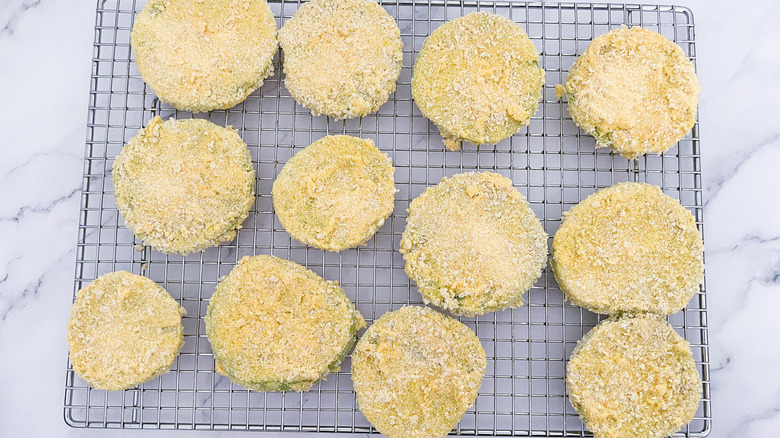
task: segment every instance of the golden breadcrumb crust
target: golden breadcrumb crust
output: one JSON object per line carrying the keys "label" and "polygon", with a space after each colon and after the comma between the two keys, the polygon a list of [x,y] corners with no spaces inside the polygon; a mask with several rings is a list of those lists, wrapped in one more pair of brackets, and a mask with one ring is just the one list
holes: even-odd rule
{"label": "golden breadcrumb crust", "polygon": [[135,53],[135,61],[141,75],[160,99],[173,105],[177,109],[198,112],[229,108],[239,103],[260,86],[273,71],[272,59],[277,50],[277,25],[271,9],[264,0],[150,0],[137,17],[131,35],[131,43]]}
{"label": "golden breadcrumb crust", "polygon": [[284,166],[274,182],[272,192],[275,211],[282,225],[291,236],[306,244],[332,251],[338,251],[364,244],[376,231],[393,211],[396,189],[394,183],[394,170],[390,158],[375,147],[371,140],[343,135],[332,135],[318,140],[293,156]]}
{"label": "golden breadcrumb crust", "polygon": [[700,89],[694,67],[680,47],[656,32],[636,27],[629,29],[623,26],[594,39],[570,69],[565,85],[570,114],[577,125],[596,138],[598,147],[609,147],[627,158],[632,159],[647,153],[663,153],[689,132],[695,123],[697,102]]}
{"label": "golden breadcrumb crust", "polygon": [[233,381],[249,389],[261,391],[304,391],[337,369],[354,344],[357,331],[366,325],[363,318],[335,281],[326,281],[313,272],[296,263],[271,256],[244,256],[232,271],[218,285],[210,301],[205,319],[206,332],[214,353],[217,371],[227,376]]}
{"label": "golden breadcrumb crust", "polygon": [[544,71],[539,65],[539,55],[533,44],[520,26],[509,19],[492,13],[476,12],[450,21],[435,30],[425,41],[415,62],[412,83],[412,95],[421,112],[439,127],[448,149],[459,149],[462,139],[476,144],[495,143],[516,133],[530,121],[538,106],[544,81]]}
{"label": "golden breadcrumb crust", "polygon": [[478,338],[467,326],[430,308],[409,306],[385,314],[369,327],[359,341],[352,356],[352,378],[360,410],[378,431],[392,438],[444,438],[457,423],[475,399],[486,369],[486,354]]}
{"label": "golden breadcrumb crust", "polygon": [[411,202],[406,227],[400,243],[400,251],[406,260],[405,271],[416,283],[425,300],[456,314],[470,316],[522,305],[522,296],[538,280],[547,258],[547,235],[523,195],[512,186],[511,180],[498,174],[485,172],[466,172],[442,179],[440,183],[427,189]]}
{"label": "golden breadcrumb crust", "polygon": [[677,432],[694,417],[701,396],[702,386],[689,344],[657,315],[641,314],[602,321],[580,341],[571,356],[567,368],[567,390],[571,403],[596,438],[662,438]]}
{"label": "golden breadcrumb crust", "polygon": [[71,363],[75,372],[93,388],[108,390],[123,390],[150,380],[168,371],[183,344],[183,327],[180,319],[185,310],[161,287],[148,278],[123,271],[117,271],[102,275],[78,292],[72,308],[67,330],[67,338]]}
{"label": "golden breadcrumb crust", "polygon": [[285,86],[296,101],[311,110],[314,115],[328,115],[338,119],[361,117],[377,110],[395,89],[402,65],[403,47],[399,29],[393,18],[376,2],[365,0],[312,0],[303,4],[293,17],[284,24],[279,33],[279,39],[284,55]]}
{"label": "golden breadcrumb crust", "polygon": [[158,116],[131,139],[116,158],[113,165],[114,193],[119,210],[128,228],[146,244],[159,251],[169,253],[189,254],[233,239],[237,230],[246,218],[254,202],[254,188],[255,176],[248,147],[234,131],[200,119],[173,120],[164,121]]}
{"label": "golden breadcrumb crust", "polygon": [[553,240],[552,266],[560,287],[570,301],[597,313],[615,314],[622,312],[652,312],[658,314],[670,314],[681,310],[698,290],[703,278],[703,242],[692,214],[676,200],[663,193],[658,187],[644,183],[624,182],[601,190],[591,195],[563,215],[563,221]]}

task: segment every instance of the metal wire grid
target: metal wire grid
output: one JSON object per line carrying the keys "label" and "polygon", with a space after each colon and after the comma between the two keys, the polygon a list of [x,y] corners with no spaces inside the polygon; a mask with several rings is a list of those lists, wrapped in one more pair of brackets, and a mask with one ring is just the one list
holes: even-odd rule
{"label": "metal wire grid", "polygon": [[[73,427],[187,429],[234,429],[275,431],[376,432],[358,410],[349,374],[349,358],[339,371],[306,393],[248,391],[214,372],[214,363],[202,320],[215,284],[245,255],[272,254],[301,263],[327,279],[338,280],[369,323],[384,313],[407,304],[421,304],[421,297],[404,273],[402,257],[397,251],[409,201],[442,177],[469,170],[489,170],[508,176],[527,198],[552,239],[563,213],[592,192],[621,181],[643,181],[658,185],[692,211],[702,230],[702,201],[698,128],[663,156],[649,156],[630,161],[604,150],[595,150],[594,139],[578,130],[554,92],[554,85],[564,81],[568,69],[593,38],[623,24],[651,29],[678,43],[695,62],[694,25],[691,11],[677,6],[518,3],[502,1],[396,0],[381,3],[398,22],[404,43],[403,68],[395,94],[378,112],[357,120],[337,121],[311,116],[308,110],[296,104],[282,85],[280,59],[275,59],[276,74],[243,103],[229,110],[196,115],[222,125],[232,125],[249,146],[257,172],[255,206],[233,242],[189,256],[164,255],[145,247],[123,226],[112,194],[111,164],[121,147],[153,116],[185,118],[194,116],[159,103],[136,71],[128,36],[143,0],[100,0],[98,4],[74,292],[103,273],[121,269],[145,275],[162,285],[188,311],[184,318],[185,345],[169,373],[135,388],[118,392],[93,390],[67,367],[64,418]],[[479,9],[504,15],[521,24],[541,53],[541,64],[546,71],[543,101],[527,129],[497,145],[467,146],[460,152],[445,151],[437,129],[422,116],[410,98],[411,65],[427,34],[446,21]],[[478,334],[488,355],[488,370],[475,403],[452,433],[465,435],[580,436],[589,435],[565,396],[565,364],[577,341],[601,318],[566,302],[548,267],[520,309],[461,319]],[[336,132],[370,138],[394,160],[398,191],[394,214],[365,246],[337,254],[306,247],[290,238],[274,216],[270,191],[273,180],[289,157],[318,138]],[[706,298],[703,287],[686,308],[668,319],[690,342],[703,379],[703,399],[694,419],[679,436],[706,436],[711,424]],[[299,0],[270,4],[280,25],[300,7]]]}

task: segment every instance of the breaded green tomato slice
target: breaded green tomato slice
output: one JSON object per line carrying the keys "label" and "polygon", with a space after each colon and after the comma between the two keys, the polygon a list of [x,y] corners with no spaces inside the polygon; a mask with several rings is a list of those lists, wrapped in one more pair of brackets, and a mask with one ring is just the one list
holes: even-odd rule
{"label": "breaded green tomato slice", "polygon": [[113,164],[114,193],[119,210],[128,228],[139,238],[156,250],[166,253],[188,254],[232,240],[254,204],[254,188],[255,176],[250,154],[246,145],[234,131],[200,119],[171,120],[163,121],[158,115],[124,146]]}
{"label": "breaded green tomato slice", "polygon": [[294,155],[284,166],[274,182],[272,192],[275,211],[282,225],[291,236],[305,244],[332,251],[338,251],[364,244],[377,230],[393,211],[396,189],[394,183],[394,170],[390,158],[375,147],[371,140],[344,135],[333,135],[321,138]]}
{"label": "breaded green tomato slice", "polygon": [[400,243],[400,251],[406,260],[405,271],[415,282],[425,301],[448,310],[455,314],[471,316],[523,305],[522,296],[540,276],[547,259],[547,235],[524,196],[512,186],[511,180],[498,174],[486,172],[466,172],[442,179],[440,183],[427,189],[410,203],[406,227]]}
{"label": "breaded green tomato slice", "polygon": [[108,390],[121,390],[133,387],[163,374],[169,370],[183,344],[183,328],[181,320],[184,310],[164,289],[148,278],[123,271],[117,271],[102,275],[77,292],[67,329],[67,338],[71,363],[76,374],[94,388]]}
{"label": "breaded green tomato slice", "polygon": [[538,106],[544,82],[544,71],[539,65],[539,55],[533,44],[521,27],[508,18],[491,13],[475,12],[448,22],[435,30],[425,41],[415,62],[412,81],[412,95],[421,112],[439,128],[448,148],[452,150],[458,149],[462,139],[477,144],[496,143],[518,132],[523,126],[528,125]]}
{"label": "breaded green tomato slice", "polygon": [[591,195],[564,214],[562,223],[553,239],[552,266],[557,280],[563,292],[572,303],[598,313],[613,314],[624,312],[651,312],[662,315],[675,313],[685,307],[703,280],[703,242],[692,214],[676,200],[663,193],[659,187],[639,182],[624,182],[601,190]]}
{"label": "breaded green tomato slice", "polygon": [[277,50],[277,26],[273,13],[265,0],[150,0],[136,18],[131,35],[131,43],[135,53],[135,61],[142,77],[160,99],[181,110],[200,112],[229,108],[241,102],[262,84],[265,78],[273,73],[272,59]]}
{"label": "breaded green tomato slice", "polygon": [[429,308],[408,306],[385,314],[369,327],[359,341],[352,355],[352,379],[360,410],[376,429],[391,438],[432,438],[445,437],[474,402],[486,369],[486,355],[481,343],[473,331],[460,322]]}
{"label": "breaded green tomato slice", "polygon": [[595,137],[599,147],[609,147],[629,160],[647,153],[661,153],[666,151],[690,131],[695,122],[698,97],[700,88],[693,64],[678,45],[655,32],[637,27],[629,28],[622,26],[594,39],[570,69],[564,89],[567,96],[569,111],[575,123],[582,129]]}
{"label": "breaded green tomato slice", "polygon": [[284,55],[285,86],[296,101],[311,110],[313,115],[326,115],[339,119],[361,117],[377,110],[384,104],[395,89],[402,65],[403,45],[397,23],[378,2],[366,0],[312,0],[303,4],[279,31],[279,39]]}
{"label": "breaded green tomato slice", "polygon": [[244,256],[232,271],[218,284],[209,304],[205,318],[206,332],[214,353],[217,371],[246,388],[259,391],[304,391],[337,369],[354,344],[357,331],[365,325],[363,318],[336,282],[325,280],[301,265],[272,256]]}
{"label": "breaded green tomato slice", "polygon": [[570,402],[596,438],[662,438],[676,433],[694,417],[701,395],[702,385],[689,344],[667,323],[659,316],[650,314],[639,314],[604,320],[587,334],[578,344],[568,361],[566,385]]}

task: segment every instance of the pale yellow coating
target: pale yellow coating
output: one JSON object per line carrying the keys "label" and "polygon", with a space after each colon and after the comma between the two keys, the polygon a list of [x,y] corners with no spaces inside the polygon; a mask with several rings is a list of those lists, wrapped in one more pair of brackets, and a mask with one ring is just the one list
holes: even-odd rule
{"label": "pale yellow coating", "polygon": [[440,183],[427,189],[411,202],[406,227],[400,243],[400,250],[406,260],[405,271],[415,282],[424,299],[455,314],[471,316],[522,305],[522,296],[538,279],[547,260],[547,235],[523,195],[512,186],[511,180],[498,174],[485,172],[466,172],[442,179]]}
{"label": "pale yellow coating", "polygon": [[571,403],[595,438],[662,438],[676,433],[694,417],[701,396],[702,384],[689,344],[657,315],[641,314],[602,321],[580,341],[571,356],[567,368],[567,392]]}
{"label": "pale yellow coating", "polygon": [[409,306],[385,314],[369,327],[359,341],[352,355],[352,379],[360,410],[376,429],[390,438],[443,438],[448,434],[475,400],[486,369],[486,354],[478,338],[467,326],[430,308]]}
{"label": "pale yellow coating", "polygon": [[272,59],[277,50],[277,25],[270,7],[264,0],[150,0],[137,17],[131,35],[131,43],[135,53],[135,61],[141,75],[160,99],[173,105],[177,109],[198,112],[229,108],[241,102],[262,84],[265,78],[273,73]]}
{"label": "pale yellow coating", "polygon": [[228,376],[231,380],[249,389],[261,391],[304,391],[337,369],[355,342],[357,331],[366,325],[363,318],[335,281],[327,281],[302,266],[290,261],[271,256],[243,257],[229,275],[220,282],[211,298],[205,319],[206,332],[214,353],[217,371]]}
{"label": "pale yellow coating", "polygon": [[703,242],[692,214],[676,200],[663,193],[658,187],[644,183],[624,182],[601,190],[591,195],[563,215],[563,221],[553,240],[552,266],[560,287],[570,301],[597,313],[648,312],[665,315],[680,311],[698,290],[703,278]]}
{"label": "pale yellow coating", "polygon": [[399,29],[393,18],[377,2],[366,0],[312,0],[302,5],[292,18],[285,23],[279,33],[279,39],[284,55],[285,84],[290,93],[297,102],[311,110],[314,115],[327,115],[338,119],[360,117],[375,111],[388,100],[389,96],[395,89],[402,65],[402,42]]}
{"label": "pale yellow coating", "polygon": [[390,158],[375,147],[372,140],[343,135],[334,135],[322,138],[297,153],[285,164],[273,185],[272,193],[275,211],[282,225],[291,236],[305,244],[332,251],[338,251],[364,244],[376,231],[393,211],[396,189],[394,183],[394,170]]}
{"label": "pale yellow coating", "polygon": [[150,380],[168,371],[183,344],[183,329],[181,318],[184,310],[164,289],[148,278],[123,271],[117,271],[102,275],[78,292],[72,308],[67,330],[67,339],[71,363],[75,372],[93,388],[109,390],[123,390]]}
{"label": "pale yellow coating", "polygon": [[476,144],[496,143],[518,132],[523,126],[528,125],[538,106],[544,81],[544,71],[539,65],[539,55],[533,44],[520,26],[509,19],[492,13],[476,12],[445,23],[427,38],[415,62],[412,83],[412,95],[421,112],[439,128],[448,148],[457,150],[462,139]]}
{"label": "pale yellow coating", "polygon": [[193,119],[164,121],[158,116],[129,141],[116,158],[113,165],[114,193],[119,210],[128,228],[146,244],[159,251],[169,253],[189,254],[232,239],[254,203],[254,188],[255,176],[248,147],[232,129],[221,127],[205,120]]}
{"label": "pale yellow coating", "polygon": [[632,159],[647,153],[661,153],[666,151],[689,132],[695,123],[698,97],[700,89],[694,67],[679,46],[655,32],[637,27],[629,29],[623,26],[594,39],[570,69],[565,85],[570,114],[577,125],[596,138],[598,147],[609,147],[627,158]]}

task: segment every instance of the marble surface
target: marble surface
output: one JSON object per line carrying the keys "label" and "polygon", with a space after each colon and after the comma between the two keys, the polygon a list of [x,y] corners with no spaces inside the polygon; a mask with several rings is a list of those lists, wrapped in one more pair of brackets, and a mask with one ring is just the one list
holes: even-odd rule
{"label": "marble surface", "polygon": [[[29,0],[0,0],[0,149],[5,159],[0,160],[0,263],[0,437],[37,436],[248,436],[244,433],[76,430],[68,428],[62,419],[63,380],[66,351],[64,333],[71,300],[95,9],[95,1]],[[749,2],[680,1],[693,10],[696,24],[697,59],[701,85],[700,118],[704,189],[713,415],[712,437],[742,436],[775,437],[780,429],[780,373],[775,372],[780,358],[780,319],[776,315],[780,303],[780,174],[777,170],[780,159],[780,2],[764,0]],[[286,434],[292,438],[312,435]]]}

